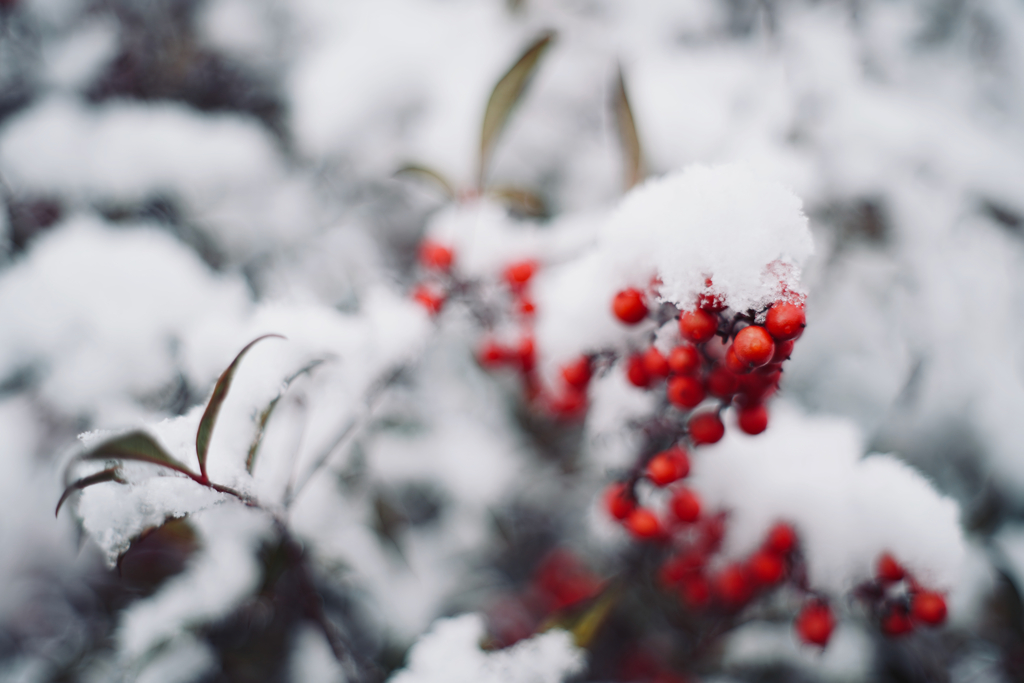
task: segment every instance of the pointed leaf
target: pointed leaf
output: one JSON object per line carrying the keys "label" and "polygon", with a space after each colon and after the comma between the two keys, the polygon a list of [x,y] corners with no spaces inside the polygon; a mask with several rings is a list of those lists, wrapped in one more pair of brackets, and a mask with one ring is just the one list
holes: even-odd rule
{"label": "pointed leaf", "polygon": [[325,361],[318,359],[311,362],[286,379],[278,394],[269,403],[260,414],[257,421],[257,429],[249,449],[246,461],[246,469],[249,474],[253,472],[257,453],[261,445],[265,430],[270,418],[279,402],[295,379],[310,372]]}
{"label": "pointed leaf", "polygon": [[506,124],[511,112],[520,99],[538,65],[540,59],[554,38],[554,32],[548,31],[540,36],[523,54],[494,87],[486,107],[482,128],[478,176],[478,185],[482,187],[487,165],[494,147],[501,132]]}
{"label": "pointed leaf", "polygon": [[192,477],[196,476],[188,467],[170,455],[147,433],[140,431],[134,431],[114,438],[104,442],[79,457],[83,460],[98,460],[115,459],[139,461],[164,466]]}
{"label": "pointed leaf", "polygon": [[542,217],[547,215],[547,209],[542,199],[536,194],[528,190],[512,187],[501,187],[490,189],[488,193],[506,204],[513,212],[530,217]]}
{"label": "pointed leaf", "polygon": [[603,625],[619,598],[620,591],[616,587],[605,591],[579,619],[571,630],[576,646],[582,648],[587,648],[593,640],[601,626]]}
{"label": "pointed leaf", "polygon": [[74,492],[96,484],[113,481],[124,484],[125,480],[120,475],[120,466],[115,466],[82,478],[67,486],[60,498],[55,509],[55,517],[59,515],[59,511],[68,497]]}
{"label": "pointed leaf", "polygon": [[618,71],[613,106],[618,134],[622,148],[625,177],[625,189],[630,189],[641,181],[645,175],[642,151],[633,114],[626,91],[623,72],[620,64]]}
{"label": "pointed leaf", "polygon": [[207,478],[206,469],[206,460],[212,434],[221,407],[228,394],[235,372],[243,356],[257,343],[262,340],[273,337],[284,339],[283,335],[273,334],[267,334],[253,340],[242,349],[231,363],[224,371],[216,382],[213,392],[200,422],[196,438],[196,447],[201,476],[204,482]]}
{"label": "pointed leaf", "polygon": [[555,614],[541,625],[539,631],[545,631],[556,628],[568,631],[572,634],[575,644],[581,648],[587,648],[590,644],[620,598],[622,591],[621,584],[610,584],[582,610],[574,610],[568,614]]}
{"label": "pointed leaf", "polygon": [[406,164],[393,173],[396,177],[404,175],[417,178],[421,178],[429,180],[439,188],[449,200],[454,200],[457,194],[454,188],[440,172],[425,166],[416,164]]}

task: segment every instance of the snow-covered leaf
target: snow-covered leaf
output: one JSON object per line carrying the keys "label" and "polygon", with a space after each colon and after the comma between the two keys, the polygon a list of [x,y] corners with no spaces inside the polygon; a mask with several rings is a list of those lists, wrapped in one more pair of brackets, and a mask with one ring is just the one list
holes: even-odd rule
{"label": "snow-covered leaf", "polygon": [[196,449],[201,475],[206,478],[206,461],[213,430],[221,407],[228,394],[234,375],[243,356],[258,342],[271,337],[284,338],[283,336],[275,334],[268,334],[257,338],[245,346],[221,375],[217,381],[210,399],[200,422],[196,437]]}

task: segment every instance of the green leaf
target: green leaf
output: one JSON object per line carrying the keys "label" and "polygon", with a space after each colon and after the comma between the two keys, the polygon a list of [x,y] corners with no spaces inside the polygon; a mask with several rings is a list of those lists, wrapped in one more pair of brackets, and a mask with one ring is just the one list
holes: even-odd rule
{"label": "green leaf", "polygon": [[246,469],[249,474],[253,472],[257,453],[260,447],[269,420],[279,402],[295,379],[310,372],[325,361],[318,359],[311,362],[286,379],[278,394],[269,403],[260,414],[257,421],[257,429],[249,449],[246,461]]}
{"label": "green leaf", "polygon": [[206,471],[206,461],[213,430],[222,405],[227,396],[233,377],[242,358],[255,344],[262,340],[273,337],[284,339],[283,335],[273,334],[267,334],[255,339],[245,346],[221,375],[216,383],[211,397],[204,412],[197,431],[196,442],[196,448],[201,477],[204,482],[208,479]]}
{"label": "green leaf", "polygon": [[82,478],[67,486],[60,498],[55,509],[55,517],[59,515],[59,511],[68,497],[74,492],[96,484],[113,481],[124,484],[125,480],[120,476],[120,466],[115,466]]}
{"label": "green leaf", "polygon": [[106,441],[79,457],[83,460],[103,460],[112,459],[131,460],[160,465],[185,474],[193,478],[197,476],[185,465],[170,455],[147,433],[140,431],[133,431]]}
{"label": "green leaf", "polygon": [[541,625],[537,632],[546,631],[555,628],[566,630],[571,634],[577,647],[586,648],[590,645],[600,628],[605,622],[620,598],[622,593],[622,585],[617,582],[610,584],[594,599],[585,608],[567,613],[555,613]]}
{"label": "green leaf", "polygon": [[449,200],[455,200],[457,196],[455,189],[441,173],[435,170],[425,166],[416,164],[407,164],[395,171],[394,176],[407,176],[427,179],[437,186]]}
{"label": "green leaf", "polygon": [[625,176],[625,189],[630,189],[643,180],[645,174],[643,156],[635,121],[626,90],[623,72],[620,65],[618,69],[613,105],[617,130],[622,148]]}
{"label": "green leaf", "polygon": [[478,185],[482,187],[487,165],[498,138],[515,106],[519,101],[538,65],[540,59],[556,35],[551,30],[542,34],[523,54],[494,87],[486,107],[482,128],[478,176]]}
{"label": "green leaf", "polygon": [[512,187],[500,187],[489,190],[488,194],[500,200],[514,212],[528,217],[542,217],[547,215],[547,209],[542,199],[536,194],[528,190]]}
{"label": "green leaf", "polygon": [[571,629],[572,634],[577,647],[586,648],[590,645],[600,628],[604,623],[618,601],[620,592],[618,587],[614,587],[601,594],[591,607],[585,612],[581,616]]}

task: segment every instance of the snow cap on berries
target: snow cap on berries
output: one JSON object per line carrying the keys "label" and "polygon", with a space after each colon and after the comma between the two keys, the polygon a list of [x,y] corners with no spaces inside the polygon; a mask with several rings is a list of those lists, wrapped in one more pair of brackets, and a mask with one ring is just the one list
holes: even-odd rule
{"label": "snow cap on berries", "polygon": [[[660,278],[659,297],[685,310],[694,308],[700,293],[715,294],[734,310],[759,309],[781,298],[801,295],[799,276],[801,268],[813,251],[812,239],[800,199],[784,187],[739,163],[712,167],[697,165],[661,178],[649,180],[626,196],[605,227],[600,247],[614,277],[620,278],[622,287],[647,282],[656,275]],[[705,281],[713,280],[709,292]]]}

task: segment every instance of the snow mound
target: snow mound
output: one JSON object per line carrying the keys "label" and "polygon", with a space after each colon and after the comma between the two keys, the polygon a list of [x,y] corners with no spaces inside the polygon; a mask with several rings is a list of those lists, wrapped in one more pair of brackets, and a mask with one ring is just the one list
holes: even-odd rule
{"label": "snow mound", "polygon": [[468,614],[436,622],[432,630],[420,638],[409,653],[408,666],[389,679],[394,683],[556,683],[584,670],[584,654],[572,642],[571,637],[566,631],[554,630],[533,637],[505,650],[485,653],[478,646],[485,633],[483,618],[478,614]]}
{"label": "snow mound", "polygon": [[745,557],[761,544],[769,527],[779,520],[793,524],[799,535],[811,585],[838,593],[870,578],[877,559],[885,551],[891,552],[926,586],[947,590],[956,587],[966,555],[957,502],[937,492],[920,473],[891,455],[871,454],[864,458],[860,434],[853,424],[843,419],[807,416],[779,401],[773,404],[770,429],[754,438],[729,427],[721,442],[694,451],[691,485],[706,501],[710,509],[728,510],[729,518],[724,553],[728,557]]}
{"label": "snow mound", "polygon": [[621,286],[644,287],[655,275],[660,279],[659,296],[684,310],[693,309],[708,277],[713,280],[712,291],[735,310],[759,309],[788,293],[799,293],[799,271],[814,249],[801,201],[790,191],[741,164],[729,164],[715,167],[699,165],[647,182],[627,195],[604,228],[601,246],[607,277]]}

